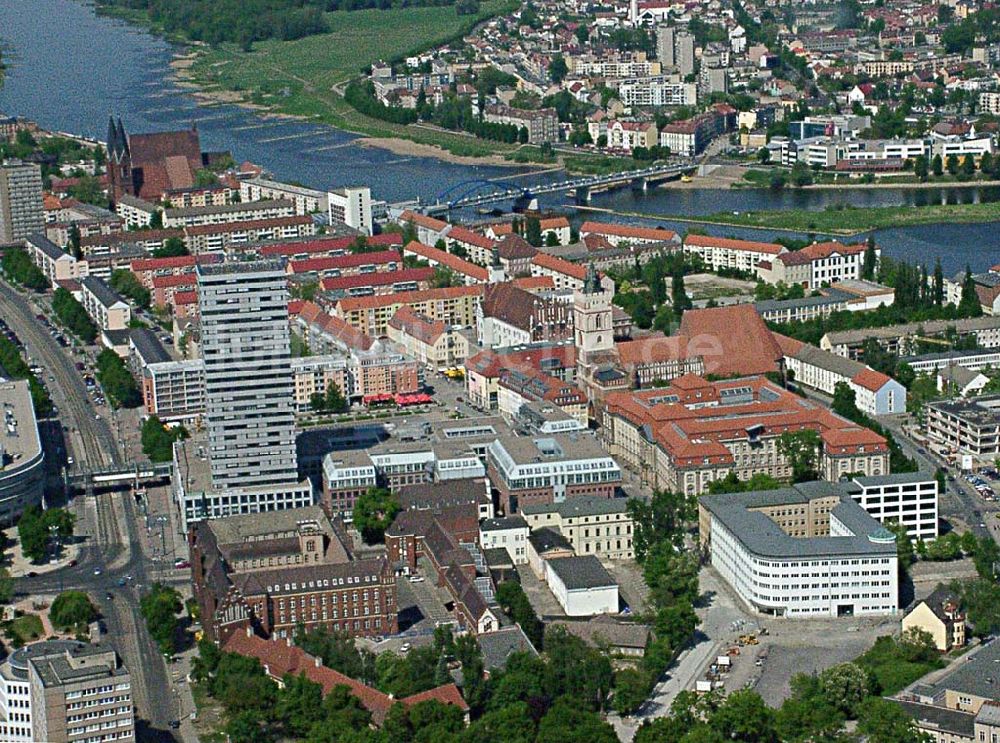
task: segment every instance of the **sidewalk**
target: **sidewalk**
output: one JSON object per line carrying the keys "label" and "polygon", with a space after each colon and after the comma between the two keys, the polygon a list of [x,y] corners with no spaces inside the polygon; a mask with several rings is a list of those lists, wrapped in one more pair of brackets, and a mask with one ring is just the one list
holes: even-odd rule
{"label": "sidewalk", "polygon": [[[49,573],[68,566],[70,562],[78,559],[80,549],[79,541],[75,541],[62,545],[58,561],[38,564],[30,562],[23,554],[18,536],[16,527],[11,527],[3,531],[9,545],[13,545],[4,551],[3,558],[7,565],[12,578],[23,577],[29,572],[38,575]],[[79,534],[73,540],[80,540]]]}

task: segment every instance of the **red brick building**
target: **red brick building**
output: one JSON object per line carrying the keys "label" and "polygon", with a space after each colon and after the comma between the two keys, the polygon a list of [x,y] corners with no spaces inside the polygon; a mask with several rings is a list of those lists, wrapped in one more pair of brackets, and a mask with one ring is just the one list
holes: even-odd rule
{"label": "red brick building", "polygon": [[264,636],[290,637],[300,624],[308,630],[323,627],[357,636],[387,635],[398,631],[395,577],[385,557],[354,559],[346,532],[332,522],[318,506],[256,514],[241,515],[196,523],[189,536],[194,594],[198,603],[206,637],[222,645],[235,633],[250,627]]}

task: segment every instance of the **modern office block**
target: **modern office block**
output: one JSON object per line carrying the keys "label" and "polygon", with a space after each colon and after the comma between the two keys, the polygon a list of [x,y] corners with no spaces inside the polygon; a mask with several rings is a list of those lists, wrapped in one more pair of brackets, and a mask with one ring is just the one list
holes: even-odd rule
{"label": "modern office block", "polygon": [[44,226],[41,168],[37,165],[16,160],[9,160],[0,164],[0,244],[6,244],[25,239],[32,234],[43,232]]}

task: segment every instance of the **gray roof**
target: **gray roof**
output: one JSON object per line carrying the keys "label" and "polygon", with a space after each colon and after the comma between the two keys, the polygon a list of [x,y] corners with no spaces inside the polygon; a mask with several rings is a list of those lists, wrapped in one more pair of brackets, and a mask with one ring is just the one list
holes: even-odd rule
{"label": "gray roof", "polygon": [[617,586],[617,583],[594,555],[579,556],[548,559],[548,564],[563,583],[567,590],[581,590],[613,586]]}
{"label": "gray roof", "polygon": [[119,303],[128,306],[122,297],[109,286],[104,280],[94,276],[88,276],[80,279],[80,284],[89,292],[106,308],[110,308]]}
{"label": "gray roof", "polygon": [[954,671],[930,685],[936,693],[947,690],[988,699],[1000,699],[1000,642],[993,640],[955,667]]}
{"label": "gray roof", "polygon": [[192,207],[169,209],[165,210],[165,217],[174,218],[179,218],[209,214],[225,214],[256,211],[263,209],[288,208],[293,210],[294,202],[284,199],[264,200],[253,202],[239,202],[231,204],[215,205],[200,207]]}
{"label": "gray roof", "polygon": [[567,631],[594,646],[605,644],[620,648],[639,648],[643,649],[647,646],[651,632],[650,626],[641,623],[621,621],[613,617],[605,615],[599,615],[586,621],[556,620],[551,625],[565,627]]}
{"label": "gray roof", "polygon": [[991,426],[1000,423],[1000,395],[980,397],[973,400],[964,400],[942,401],[928,403],[928,406],[961,419],[965,423],[978,426]]}
{"label": "gray roof", "polygon": [[568,540],[561,535],[558,531],[548,528],[533,529],[529,535],[529,540],[536,552],[540,555],[550,550],[557,549],[572,551],[572,547]]}
{"label": "gray roof", "polygon": [[933,481],[935,477],[933,472],[925,471],[907,473],[897,473],[884,475],[868,476],[862,476],[853,478],[853,482],[865,487],[892,485],[912,484]]}
{"label": "gray roof", "polygon": [[27,242],[38,249],[51,258],[58,259],[65,257],[72,257],[42,234],[33,234],[27,238]]}
{"label": "gray roof", "polygon": [[497,631],[479,635],[477,639],[483,658],[485,669],[491,671],[504,668],[509,657],[515,653],[524,652],[536,657],[538,653],[518,624],[501,628]]}
{"label": "gray roof", "polygon": [[122,193],[117,196],[117,202],[138,209],[152,213],[158,211],[159,207],[153,203],[127,193]]}
{"label": "gray roof", "polygon": [[974,350],[957,350],[924,354],[911,356],[901,357],[899,361],[905,363],[922,361],[955,360],[960,360],[965,358],[976,357],[986,354],[994,354],[1000,356],[1000,349],[978,349]]}
{"label": "gray roof", "polygon": [[148,328],[137,328],[132,331],[130,339],[135,348],[136,353],[141,357],[142,361],[145,365],[156,363],[169,362],[173,360],[161,343],[155,332]]}
{"label": "gray roof", "polygon": [[754,308],[760,315],[767,312],[804,307],[822,306],[844,304],[853,297],[848,294],[835,289],[828,289],[830,296],[807,296],[802,298],[782,300],[763,300],[754,303]]}
{"label": "gray roof", "polygon": [[801,348],[794,354],[794,358],[805,363],[831,372],[843,377],[852,378],[866,368],[865,364],[858,362],[818,348],[809,344],[802,344]]}
{"label": "gray roof", "polygon": [[[820,481],[772,490],[702,496],[698,502],[723,526],[752,553],[767,558],[811,558],[877,554],[882,555],[896,555],[895,538],[847,494],[845,485]],[[853,536],[821,536],[806,538],[791,537],[770,518],[756,509],[772,506],[803,504],[815,498],[837,496],[842,500],[830,513],[852,532]]]}
{"label": "gray roof", "polygon": [[969,740],[973,740],[975,715],[942,707],[898,700],[893,700],[911,717],[915,720],[922,729],[942,731],[961,736]]}
{"label": "gray roof", "polygon": [[622,513],[627,511],[628,498],[605,498],[598,496],[574,496],[566,499],[559,503],[548,503],[522,506],[521,510],[523,514],[559,513],[561,517],[566,518]]}
{"label": "gray roof", "polygon": [[499,517],[484,520],[480,525],[480,532],[496,531],[514,529],[527,529],[528,525],[524,518],[518,515]]}
{"label": "gray roof", "polygon": [[197,276],[223,276],[271,272],[284,274],[285,261],[281,259],[262,259],[250,261],[230,261],[214,264],[197,264],[195,268]]}
{"label": "gray roof", "polygon": [[938,374],[943,381],[953,383],[961,389],[963,389],[974,382],[981,376],[985,376],[979,371],[972,370],[962,366],[951,365],[939,370]]}
{"label": "gray roof", "polygon": [[929,321],[921,323],[912,323],[874,328],[828,332],[825,337],[831,345],[860,343],[869,338],[877,338],[886,339],[913,335],[920,331],[927,335],[943,333],[950,327],[954,327],[959,333],[989,329],[1000,328],[1000,316],[981,316],[983,317],[954,320]]}

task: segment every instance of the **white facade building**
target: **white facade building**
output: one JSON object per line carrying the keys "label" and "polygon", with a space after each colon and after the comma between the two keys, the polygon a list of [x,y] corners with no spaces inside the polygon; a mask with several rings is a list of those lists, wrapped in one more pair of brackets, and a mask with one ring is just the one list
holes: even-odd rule
{"label": "white facade building", "polygon": [[699,500],[701,543],[709,548],[713,566],[749,607],[762,614],[791,617],[884,615],[898,613],[898,564],[895,537],[850,498],[811,483],[779,490],[706,496]]}
{"label": "white facade building", "polygon": [[695,105],[697,101],[697,87],[695,83],[682,82],[677,76],[657,76],[653,77],[628,79],[620,81],[618,88],[619,96],[624,106],[686,106]]}
{"label": "white facade building", "polygon": [[527,543],[529,531],[527,522],[520,516],[507,516],[488,519],[480,523],[480,544],[483,549],[503,548],[507,551],[514,564],[526,564],[528,560],[527,551]]}
{"label": "white facade building", "polygon": [[240,189],[241,201],[246,202],[281,199],[291,201],[294,205],[296,215],[303,215],[328,212],[328,196],[325,192],[262,178],[252,178],[240,182]]}
{"label": "white facade building", "polygon": [[619,612],[618,585],[597,558],[592,556],[561,557],[545,560],[545,579],[550,589],[564,611],[569,616],[592,616],[600,614],[615,614]]}
{"label": "white facade building", "polygon": [[895,522],[906,526],[910,538],[927,541],[935,539],[939,535],[938,514],[938,483],[933,474],[917,472],[868,477],[856,477],[847,486],[849,494],[870,515],[882,524]]}
{"label": "white facade building", "polygon": [[344,224],[367,235],[373,235],[373,225],[371,192],[368,186],[350,186],[339,189],[330,190],[327,195],[328,201],[328,217],[331,224],[335,223]]}

